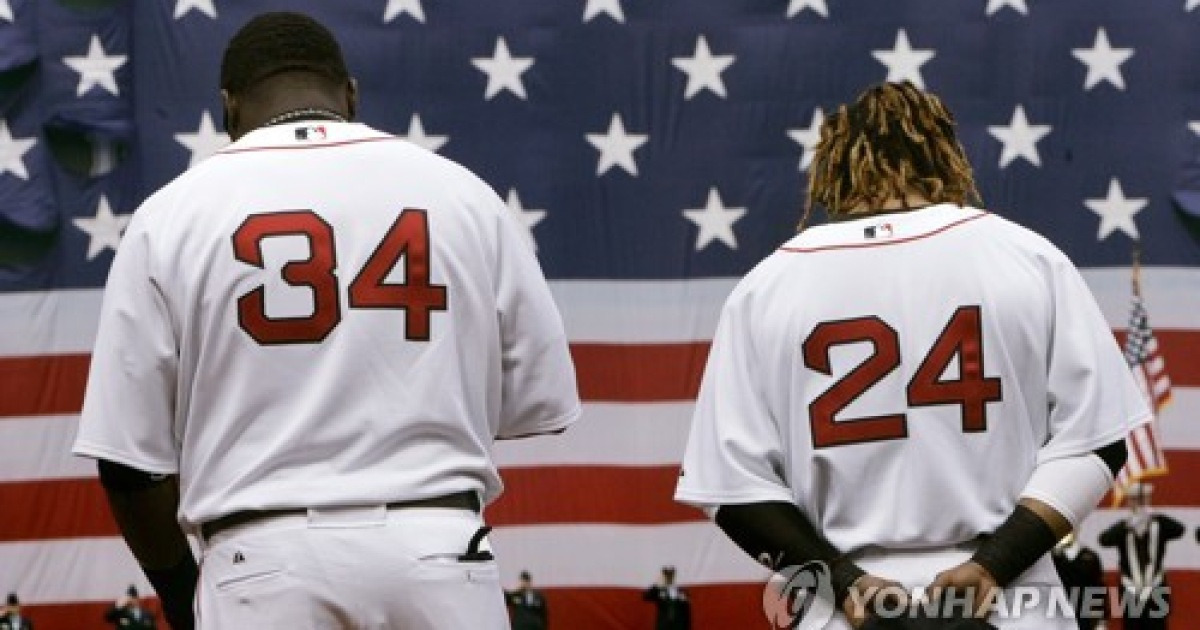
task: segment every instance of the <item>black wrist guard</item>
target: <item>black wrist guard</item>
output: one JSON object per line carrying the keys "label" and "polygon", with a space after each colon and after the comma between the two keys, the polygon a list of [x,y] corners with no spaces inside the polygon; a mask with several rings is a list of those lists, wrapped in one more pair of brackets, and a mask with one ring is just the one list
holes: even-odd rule
{"label": "black wrist guard", "polygon": [[834,560],[830,563],[831,579],[834,595],[834,604],[841,608],[849,595],[849,591],[854,582],[867,573],[863,569],[847,558],[842,557]]}
{"label": "black wrist guard", "polygon": [[1024,506],[1018,505],[1011,516],[989,537],[984,540],[971,559],[990,573],[1000,587],[1006,587],[1056,545],[1057,540],[1051,528],[1042,518]]}
{"label": "black wrist guard", "polygon": [[810,562],[821,561],[829,568],[835,599],[833,604],[840,608],[848,594],[850,586],[865,572],[834,547],[815,527],[796,505],[782,502],[763,502],[750,504],[726,505],[719,508],[716,515],[716,523],[734,542],[753,558],[775,571],[790,566],[802,566]]}
{"label": "black wrist guard", "polygon": [[189,552],[173,567],[166,569],[150,569],[143,567],[143,571],[161,600],[163,613],[172,630],[194,630],[193,602],[198,580],[198,565]]}

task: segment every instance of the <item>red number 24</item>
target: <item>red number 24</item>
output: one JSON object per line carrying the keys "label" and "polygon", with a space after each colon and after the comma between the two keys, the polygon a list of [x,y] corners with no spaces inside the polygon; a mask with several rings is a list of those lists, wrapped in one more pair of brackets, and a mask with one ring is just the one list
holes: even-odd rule
{"label": "red number 24", "polygon": [[[837,414],[900,365],[900,352],[897,332],[879,317],[871,317],[824,322],[815,327],[802,346],[805,366],[826,375],[832,375],[829,352],[832,347],[863,342],[871,342],[875,350],[870,356],[827,389],[809,405],[809,411],[814,449],[873,441],[906,438],[908,433],[905,413],[835,420]],[[964,306],[958,308],[914,374],[907,387],[907,403],[909,407],[946,404],[959,404],[962,414],[963,432],[979,432],[987,429],[987,403],[1001,400],[1001,378],[984,376],[983,343],[980,306]],[[941,376],[956,355],[960,374],[956,380],[942,380]]]}
{"label": "red number 24", "polygon": [[[266,345],[321,342],[341,322],[334,229],[312,210],[296,210],[252,215],[248,217],[233,235],[234,256],[241,261],[263,269],[262,240],[271,237],[297,235],[307,237],[310,252],[309,259],[290,261],[281,268],[282,279],[291,285],[311,288],[314,298],[313,312],[307,316],[272,318],[265,313],[265,287],[261,285],[240,297],[237,303],[239,324],[256,342]],[[447,286],[431,284],[428,220],[426,210],[407,208],[399,216],[348,288],[350,308],[401,309],[405,310],[405,332],[407,340],[426,341],[430,339],[431,310],[447,310]],[[385,279],[403,256],[405,264],[404,283],[388,284]]]}

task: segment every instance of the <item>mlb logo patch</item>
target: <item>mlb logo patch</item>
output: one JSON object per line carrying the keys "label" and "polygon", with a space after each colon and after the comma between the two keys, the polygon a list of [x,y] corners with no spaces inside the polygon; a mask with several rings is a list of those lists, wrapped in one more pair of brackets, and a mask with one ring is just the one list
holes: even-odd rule
{"label": "mlb logo patch", "polygon": [[864,228],[864,237],[870,239],[883,239],[892,237],[893,233],[893,229],[890,223],[875,224],[877,225],[868,226]]}
{"label": "mlb logo patch", "polygon": [[327,136],[326,127],[322,126],[308,126],[304,127],[300,127],[295,130],[295,136],[297,141],[311,141],[324,140]]}

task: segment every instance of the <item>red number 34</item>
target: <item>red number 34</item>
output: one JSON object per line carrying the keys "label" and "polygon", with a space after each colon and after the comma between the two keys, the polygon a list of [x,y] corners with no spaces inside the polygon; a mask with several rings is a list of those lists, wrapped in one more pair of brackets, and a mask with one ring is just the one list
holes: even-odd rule
{"label": "red number 34", "polygon": [[[257,342],[264,345],[314,343],[322,341],[341,321],[337,260],[333,227],[310,209],[250,215],[233,235],[234,256],[241,261],[263,269],[262,240],[273,237],[295,235],[307,237],[310,253],[309,258],[287,262],[281,269],[282,280],[293,286],[311,288],[314,298],[313,312],[307,316],[275,318],[266,315],[265,287],[261,285],[240,297],[237,303],[239,325]],[[405,333],[408,340],[429,341],[431,311],[447,309],[447,286],[431,284],[428,218],[425,210],[408,208],[401,213],[348,288],[350,308],[403,309],[405,313]],[[388,284],[385,279],[403,255],[405,264],[405,282]]]}
{"label": "red number 34", "polygon": [[[864,317],[855,319],[824,322],[815,327],[803,344],[803,357],[807,367],[826,375],[832,375],[828,351],[834,346],[866,342],[872,343],[874,350],[870,356],[811,402],[809,411],[814,449],[872,441],[906,438],[908,434],[906,415],[902,413],[862,418],[835,420],[834,416],[900,365],[900,352],[897,331],[877,317]],[[980,306],[965,306],[958,308],[914,374],[906,389],[908,407],[948,404],[961,406],[963,432],[979,432],[987,429],[987,403],[1001,400],[1001,378],[984,376],[982,321]],[[956,380],[942,380],[941,376],[957,354],[959,374]]]}

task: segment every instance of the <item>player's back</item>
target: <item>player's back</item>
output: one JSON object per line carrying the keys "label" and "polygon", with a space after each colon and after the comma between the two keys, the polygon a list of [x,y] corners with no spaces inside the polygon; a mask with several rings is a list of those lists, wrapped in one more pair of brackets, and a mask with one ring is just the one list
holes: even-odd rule
{"label": "player's back", "polygon": [[[1055,320],[1063,308],[1089,308],[1063,302],[1090,298],[1070,263],[1056,248],[1024,228],[977,209],[942,205],[833,223],[801,232],[747,276],[732,296],[728,308],[745,310],[752,350],[763,368],[763,394],[786,449],[779,466],[801,506],[839,549],[850,551],[873,545],[896,549],[961,543],[994,528],[1009,515],[1038,458],[1047,456],[1056,390],[1048,369],[1059,357],[1054,344],[1087,345],[1093,339],[1055,340]],[[1053,448],[1075,448],[1070,434],[1061,436]]]}
{"label": "player's back", "polygon": [[[478,490],[489,501],[501,488],[488,454],[492,438],[502,432],[502,354],[514,340],[501,338],[509,317],[500,302],[523,291],[521,276],[543,282],[530,255],[515,256],[510,248],[529,246],[511,231],[502,203],[483,182],[458,165],[413,145],[353,123],[312,123],[259,129],[172,183],[147,203],[144,232],[151,238],[151,267],[179,341],[176,433],[182,446],[183,513],[194,523],[242,509],[368,504]],[[571,386],[569,366],[561,384],[549,375],[548,387]]]}

